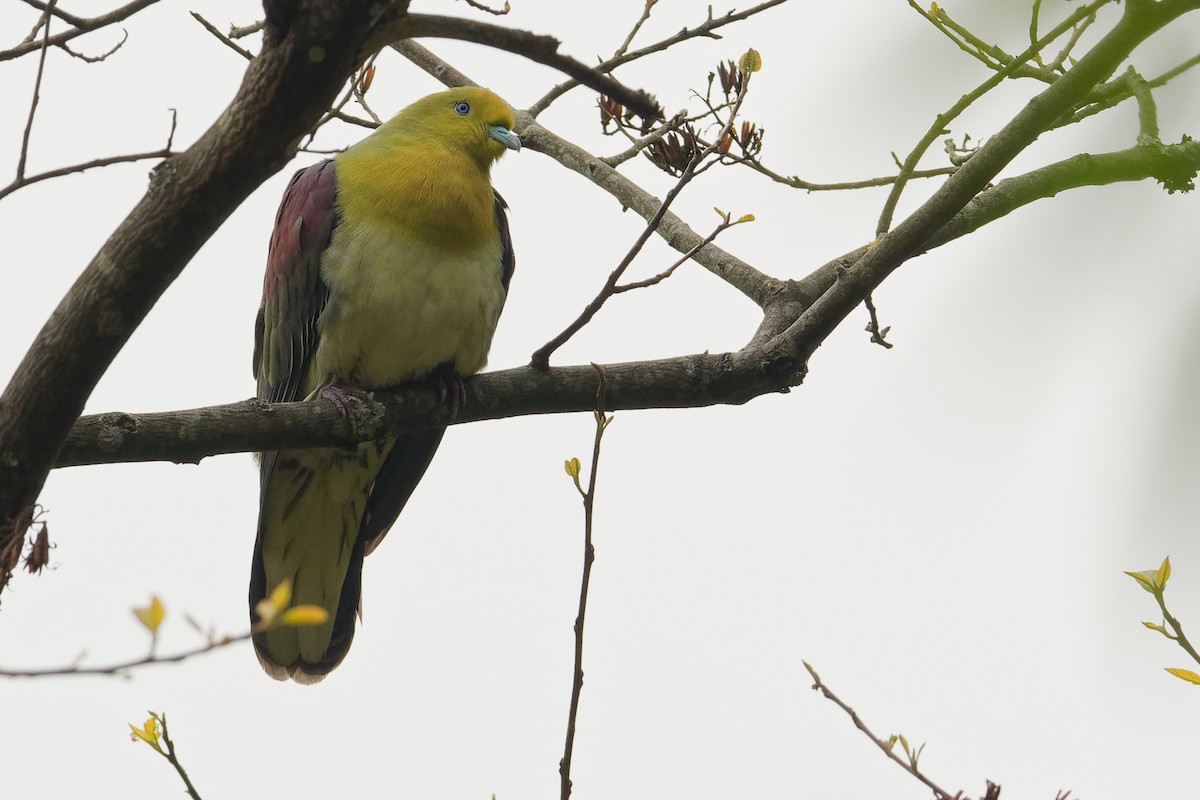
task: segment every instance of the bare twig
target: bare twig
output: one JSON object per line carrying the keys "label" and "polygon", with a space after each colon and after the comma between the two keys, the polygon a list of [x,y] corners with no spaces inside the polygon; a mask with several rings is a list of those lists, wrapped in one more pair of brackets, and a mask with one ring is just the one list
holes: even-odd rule
{"label": "bare twig", "polygon": [[261,19],[253,23],[248,24],[244,26],[237,26],[231,25],[228,36],[232,39],[240,39],[258,32],[262,30],[264,23]]}
{"label": "bare twig", "polygon": [[1096,19],[1095,14],[1086,18],[1080,23],[1074,27],[1071,35],[1062,49],[1052,62],[1046,66],[1052,71],[1061,72],[1065,70],[1065,63],[1078,43],[1084,32],[1094,23]]}
{"label": "bare twig", "polygon": [[185,784],[187,794],[194,800],[201,800],[200,796],[191,782],[189,777],[177,757],[173,741],[169,735],[165,712],[160,715],[162,726],[162,738],[167,748],[164,755]]}
{"label": "bare twig", "polygon": [[692,180],[718,162],[708,160],[711,155],[718,154],[722,140],[731,130],[746,95],[751,73],[747,72],[745,84],[730,112],[729,117],[712,143],[703,149],[694,151],[674,186],[665,196],[662,202],[626,255],[611,273],[600,291],[575,320],[556,336],[532,354],[531,365],[536,369],[548,368],[550,356],[593,318],[604,304],[614,293],[619,280],[655,231],[672,203]]}
{"label": "bare twig", "polygon": [[870,319],[865,331],[871,333],[870,341],[887,349],[891,349],[894,345],[886,340],[886,336],[890,330],[890,326],[882,329],[880,329],[876,308],[872,297],[869,293],[864,300],[864,304],[868,311]]}
{"label": "bare twig", "polygon": [[1031,18],[1029,32],[1029,41],[1031,46],[1036,44],[1038,38],[1037,31],[1042,0],[1034,0],[1031,14]]}
{"label": "bare twig", "polygon": [[[785,176],[766,167],[756,158],[743,158],[735,156],[726,156],[727,159],[741,163],[776,182],[806,191],[841,191],[892,185],[900,179],[901,175],[893,175],[855,181],[824,183],[811,182],[796,176]],[[908,179],[919,179],[943,176],[953,174],[957,167],[950,166],[924,170],[917,170],[908,175]]]}
{"label": "bare twig", "polygon": [[581,495],[584,509],[584,552],[578,609],[574,627],[574,658],[572,688],[563,756],[559,764],[560,782],[560,800],[568,800],[572,787],[570,775],[578,709],[584,676],[582,665],[584,628],[591,571],[595,555],[593,543],[593,521],[598,465],[603,434],[615,417],[606,414],[606,377],[604,369],[598,365],[593,364],[599,379],[594,411],[595,429],[592,458],[586,492],[581,488],[578,480],[579,464],[575,458],[567,462],[568,471]]}
{"label": "bare twig", "polygon": [[378,57],[378,51],[370,57],[367,61],[351,79],[351,86],[355,100],[363,110],[367,112],[373,122],[377,125],[382,124],[382,120],[369,105],[366,99],[366,94],[369,89],[376,71],[375,63]]}
{"label": "bare twig", "polygon": [[193,11],[189,13],[195,19],[211,34],[228,47],[236,52],[248,61],[252,61],[255,55],[232,40],[232,38],[224,34],[198,12]]}
{"label": "bare twig", "polygon": [[650,278],[643,280],[615,286],[612,294],[617,294],[637,289],[651,287],[670,277],[678,268],[695,256],[709,244],[721,233],[731,227],[753,219],[744,217],[737,220],[731,220],[731,214],[724,213],[722,222],[714,229],[712,233],[684,254],[665,270]]}
{"label": "bare twig", "polygon": [[550,356],[580,330],[587,325],[604,304],[613,294],[619,280],[652,235],[672,203],[695,176],[700,162],[699,158],[693,158],[680,176],[676,183],[663,199],[658,210],[651,218],[621,261],[612,271],[600,291],[572,323],[532,354],[531,365],[536,369],[547,369]]}
{"label": "bare twig", "polygon": [[24,187],[46,180],[83,172],[87,170],[119,163],[126,163],[157,158],[168,158],[177,154],[172,150],[173,138],[177,121],[177,112],[172,108],[172,122],[166,145],[162,149],[148,152],[106,157],[70,166],[59,168],[19,179],[0,189],[0,200]]}
{"label": "bare twig", "polygon": [[[651,145],[660,140],[669,133],[676,131],[687,121],[684,112],[680,112],[645,136],[634,140],[631,146],[626,150],[612,156],[602,157],[601,161],[611,167],[615,167],[635,157]],[[626,129],[621,125],[620,130],[624,131]]]}
{"label": "bare twig", "polygon": [[[91,18],[72,18],[75,27],[50,37],[48,41],[48,46],[59,46],[64,43],[84,34],[124,20],[159,0],[134,0],[126,5],[106,14]],[[41,45],[32,41],[26,41],[13,48],[0,52],[0,61],[17,58],[38,49]],[[36,0],[24,0],[29,4],[43,9],[53,3],[44,5]]]}
{"label": "bare twig", "polygon": [[[69,13],[57,7],[56,2],[45,3],[40,0],[21,0],[28,5],[42,11],[48,11],[55,17],[69,24],[78,27],[87,25],[87,20]],[[44,22],[39,22],[34,31],[40,31]],[[33,35],[28,39],[32,41]]]}
{"label": "bare twig", "polygon": [[[1078,9],[1041,39],[1037,41],[971,92],[965,95],[948,110],[937,117],[926,133],[910,153],[883,207],[876,230],[876,236],[881,237],[890,230],[894,212],[900,197],[919,160],[933,143],[946,132],[948,124],[981,97],[998,85],[1048,45],[1069,30],[1077,23],[1095,13],[1099,8],[1114,0],[1096,0]],[[912,1],[908,1],[924,15],[929,16]]]}
{"label": "bare twig", "polygon": [[166,656],[162,656],[152,653],[142,658],[134,659],[103,666],[85,667],[76,664],[65,667],[25,670],[0,669],[0,677],[17,678],[33,678],[55,676],[96,676],[129,677],[129,671],[139,667],[181,662],[223,648],[250,638],[253,632],[244,633],[212,640],[201,646]]}
{"label": "bare twig", "polygon": [[1074,124],[1118,105],[1133,96],[1139,91],[1146,91],[1161,87],[1174,78],[1200,64],[1200,54],[1190,58],[1152,79],[1134,82],[1128,70],[1118,77],[1093,89],[1085,100],[1076,106],[1075,110],[1065,115],[1051,125],[1049,129],[1055,129]]}
{"label": "bare twig", "polygon": [[[653,7],[657,2],[657,0],[644,0],[644,7],[638,19],[623,42],[617,49],[614,54],[613,58],[619,58],[625,54],[632,42],[638,32],[650,16]],[[710,8],[710,18],[711,16],[711,6]]]}
{"label": "bare twig", "polygon": [[[707,21],[693,28],[683,28],[679,33],[653,44],[631,52],[627,52],[599,64],[595,68],[597,72],[608,74],[617,67],[649,55],[664,51],[681,42],[700,37],[719,39],[720,35],[713,32],[720,27],[745,19],[787,1],[785,0],[768,0],[741,12],[731,11],[721,17],[713,18],[710,5]],[[578,80],[569,80],[556,86],[528,108],[528,112],[534,119],[559,97],[580,84]]]}
{"label": "bare twig", "polygon": [[50,40],[50,20],[56,0],[50,0],[44,11],[42,24],[43,30],[43,37],[30,108],[23,134],[15,181],[19,182],[23,179],[27,160],[31,132],[40,96],[40,88],[43,80],[44,68]]}
{"label": "bare twig", "polygon": [[844,711],[851,719],[857,728],[865,734],[882,752],[929,788],[938,800],[955,800],[956,796],[947,792],[927,777],[918,769],[898,756],[886,740],[881,739],[871,732],[859,716],[853,709],[834,694],[823,682],[813,667],[806,662],[802,662],[814,681],[813,690],[818,691]]}
{"label": "bare twig", "polygon": [[503,7],[499,9],[493,8],[477,0],[464,0],[469,6],[493,15],[500,16],[507,15],[511,9],[509,1],[505,0]]}
{"label": "bare twig", "polygon": [[65,43],[60,43],[58,47],[71,56],[87,63],[95,63],[102,62],[115,53],[128,41],[128,31],[122,29],[122,38],[106,52],[96,56],[89,56],[74,50]]}

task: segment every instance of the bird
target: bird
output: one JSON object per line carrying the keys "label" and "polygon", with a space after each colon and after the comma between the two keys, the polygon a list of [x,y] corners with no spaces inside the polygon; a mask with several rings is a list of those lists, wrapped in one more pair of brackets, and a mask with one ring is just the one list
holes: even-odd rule
{"label": "bird", "polygon": [[[333,157],[297,171],[285,192],[270,240],[262,300],[256,320],[253,366],[258,398],[274,403],[329,398],[350,418],[353,397],[396,384],[432,379],[455,415],[464,397],[462,379],[483,369],[515,266],[505,201],[491,186],[490,169],[498,157],[521,148],[510,107],[490,89],[467,87],[432,94],[409,105],[362,140]],[[363,559],[375,549],[396,520],[431,461],[445,431],[444,425],[350,448],[287,449],[259,454],[260,503],[249,590],[251,623],[261,622],[256,606],[278,586],[290,581],[292,603],[320,606],[329,614],[325,623],[300,627],[259,625],[252,639],[261,666],[273,679],[317,683],[342,662],[350,648],[360,610]]]}

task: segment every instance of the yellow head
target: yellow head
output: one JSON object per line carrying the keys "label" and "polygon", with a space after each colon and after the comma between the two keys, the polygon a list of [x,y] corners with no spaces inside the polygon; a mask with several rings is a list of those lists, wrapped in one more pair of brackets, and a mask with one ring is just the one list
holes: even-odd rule
{"label": "yellow head", "polygon": [[476,87],[465,87],[429,95],[406,107],[380,129],[380,133],[387,135],[389,129],[420,137],[428,136],[432,140],[460,149],[468,154],[482,166],[486,167],[504,154],[506,149],[519,150],[521,146],[520,140],[512,130],[514,123],[512,111],[504,100],[489,90]]}

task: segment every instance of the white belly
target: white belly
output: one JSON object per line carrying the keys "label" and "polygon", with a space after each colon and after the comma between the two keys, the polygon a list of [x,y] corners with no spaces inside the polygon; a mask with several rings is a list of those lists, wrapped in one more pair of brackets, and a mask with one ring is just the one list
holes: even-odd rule
{"label": "white belly", "polygon": [[310,370],[306,394],[334,382],[371,390],[421,378],[439,365],[451,361],[459,374],[470,375],[483,368],[506,294],[501,282],[501,241],[498,233],[481,247],[452,253],[420,243],[386,229],[342,225],[336,229],[320,265],[331,293],[320,319],[320,343]]}

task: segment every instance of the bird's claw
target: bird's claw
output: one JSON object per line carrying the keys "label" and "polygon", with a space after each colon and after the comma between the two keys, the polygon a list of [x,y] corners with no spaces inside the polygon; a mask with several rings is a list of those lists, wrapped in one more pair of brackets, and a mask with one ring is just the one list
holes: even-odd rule
{"label": "bird's claw", "polygon": [[452,365],[447,363],[439,366],[430,374],[430,379],[434,384],[438,397],[439,403],[446,405],[449,410],[451,419],[455,419],[466,404],[466,391],[462,376],[455,371]]}
{"label": "bird's claw", "polygon": [[358,432],[354,410],[353,400],[357,400],[365,403],[371,400],[371,396],[369,392],[353,387],[331,385],[324,387],[320,390],[319,396],[330,401],[350,424],[352,431]]}

